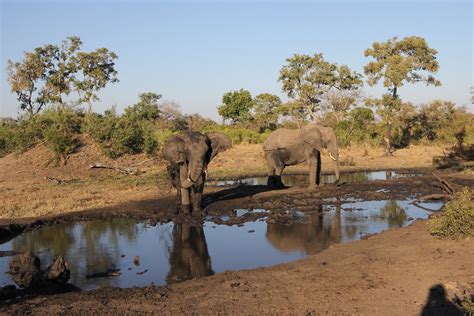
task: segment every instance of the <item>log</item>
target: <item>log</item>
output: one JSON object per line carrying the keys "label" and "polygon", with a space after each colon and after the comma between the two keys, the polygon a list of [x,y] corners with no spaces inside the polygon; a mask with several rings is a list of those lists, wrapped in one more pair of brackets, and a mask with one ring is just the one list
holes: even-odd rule
{"label": "log", "polygon": [[445,199],[449,199],[453,196],[450,194],[433,194],[429,195],[423,196],[419,198],[415,201],[415,203],[417,202],[429,200],[438,200]]}
{"label": "log", "polygon": [[432,174],[437,180],[443,184],[444,189],[447,193],[451,195],[454,194],[455,191],[452,184],[447,181],[448,180],[443,179],[434,172],[432,172]]}
{"label": "log", "polygon": [[90,164],[90,169],[99,168],[106,169],[110,169],[118,172],[123,174],[132,175],[136,175],[140,174],[140,171],[138,169],[134,168],[124,167],[120,167],[107,164],[99,163],[95,163],[91,165]]}
{"label": "log", "polygon": [[52,182],[56,184],[56,185],[60,185],[69,183],[75,181],[72,179],[67,179],[69,180],[64,179],[64,180],[62,179],[46,176],[45,175],[44,179]]}

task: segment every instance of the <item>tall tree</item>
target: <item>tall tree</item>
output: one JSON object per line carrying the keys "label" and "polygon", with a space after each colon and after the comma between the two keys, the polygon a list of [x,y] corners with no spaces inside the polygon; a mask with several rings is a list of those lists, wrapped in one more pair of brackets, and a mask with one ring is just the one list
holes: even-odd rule
{"label": "tall tree", "polygon": [[291,104],[293,109],[297,104],[302,108],[296,111],[303,114],[303,119],[310,116],[316,119],[315,113],[319,108],[325,94],[334,89],[341,90],[353,90],[359,88],[362,84],[361,75],[356,72],[352,71],[346,65],[338,66],[325,61],[322,54],[314,54],[313,56],[296,54],[286,60],[287,64],[281,68],[279,79],[282,83],[282,89],[292,100]]}
{"label": "tall tree", "polygon": [[254,119],[260,130],[270,129],[271,130],[275,129],[278,121],[279,116],[279,112],[278,110],[282,103],[280,98],[275,95],[267,93],[261,93],[254,98]]}
{"label": "tall tree", "polygon": [[252,97],[249,91],[241,89],[237,91],[228,92],[223,95],[222,101],[222,105],[218,107],[218,114],[222,117],[224,121],[228,119],[231,120],[232,124],[246,122],[253,120],[250,112],[254,105]]}
{"label": "tall tree", "polygon": [[398,90],[406,83],[412,83],[423,82],[429,85],[439,86],[441,84],[439,80],[435,79],[430,73],[435,73],[440,68],[436,59],[437,51],[429,47],[425,39],[421,37],[411,36],[399,40],[395,37],[385,42],[374,42],[371,48],[366,49],[364,53],[366,57],[371,57],[376,60],[370,62],[364,67],[364,71],[368,78],[367,81],[369,85],[374,86],[383,78],[383,85],[387,88],[389,93],[384,94],[381,99],[375,100],[369,100],[369,104],[377,106],[379,114],[385,122],[387,129],[385,140],[385,155],[391,155],[393,150],[391,141],[393,118],[400,109],[402,103],[399,97]]}
{"label": "tall tree", "polygon": [[8,61],[8,79],[12,92],[16,93],[21,109],[26,110],[29,114],[33,115],[40,111],[45,105],[56,104],[62,107],[66,104],[64,98],[70,96],[74,91],[78,96],[74,103],[90,102],[98,100],[97,91],[105,87],[108,82],[114,83],[118,81],[114,61],[118,56],[104,47],[88,53],[80,51],[82,43],[79,37],[72,36],[63,41],[60,46],[49,44],[35,48],[33,52],[25,52],[24,59],[20,62]]}

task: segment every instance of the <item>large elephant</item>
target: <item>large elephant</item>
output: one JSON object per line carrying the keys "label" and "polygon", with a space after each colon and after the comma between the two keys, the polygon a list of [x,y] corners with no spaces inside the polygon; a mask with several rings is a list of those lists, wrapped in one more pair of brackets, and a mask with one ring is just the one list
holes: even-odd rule
{"label": "large elephant", "polygon": [[191,210],[191,201],[193,211],[202,211],[201,200],[206,177],[207,167],[210,161],[219,153],[229,149],[232,145],[230,138],[222,133],[216,132],[205,134],[199,132],[187,131],[172,137],[164,144],[163,153],[163,158],[167,160],[169,164],[167,168],[169,177],[173,185],[176,189],[181,203],[181,209],[188,214]]}
{"label": "large elephant", "polygon": [[330,157],[334,162],[336,181],[337,183],[340,177],[339,166],[339,158],[337,140],[333,129],[320,124],[310,124],[300,129],[292,130],[283,128],[275,131],[267,138],[263,145],[265,159],[270,170],[268,181],[268,186],[282,187],[281,176],[283,171],[286,166],[299,164],[304,162],[308,162],[309,168],[309,188],[312,189],[320,184],[321,164],[321,158],[320,151],[324,148],[328,149]]}

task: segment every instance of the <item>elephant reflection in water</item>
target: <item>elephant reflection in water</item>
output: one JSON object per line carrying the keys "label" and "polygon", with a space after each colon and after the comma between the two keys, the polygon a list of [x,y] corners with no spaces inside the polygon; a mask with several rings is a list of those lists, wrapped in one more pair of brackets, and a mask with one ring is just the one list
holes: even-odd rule
{"label": "elephant reflection in water", "polygon": [[312,254],[317,253],[327,248],[331,245],[336,243],[340,243],[341,239],[341,217],[340,206],[337,207],[335,214],[330,223],[323,221],[323,217],[327,217],[329,214],[323,215],[322,206],[320,206],[318,212],[308,215],[307,221],[303,222],[295,222],[289,225],[277,223],[268,223],[266,237],[273,246],[282,251],[292,251],[297,250],[304,251],[308,254]]}
{"label": "elephant reflection in water", "polygon": [[173,248],[170,257],[170,271],[167,277],[167,283],[169,284],[194,278],[212,275],[214,274],[211,266],[211,262],[202,225],[196,226],[184,223],[175,223],[173,230]]}

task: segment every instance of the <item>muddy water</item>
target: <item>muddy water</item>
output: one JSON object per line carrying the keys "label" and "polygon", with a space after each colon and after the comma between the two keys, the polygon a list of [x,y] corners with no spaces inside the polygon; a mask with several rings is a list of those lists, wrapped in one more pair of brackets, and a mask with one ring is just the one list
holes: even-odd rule
{"label": "muddy water", "polygon": [[[271,219],[248,222],[240,226],[217,225],[209,220],[200,226],[168,223],[151,226],[144,222],[138,222],[128,219],[99,220],[55,225],[28,232],[0,246],[0,250],[33,251],[40,257],[42,263],[50,263],[53,257],[60,255],[65,257],[71,270],[71,283],[83,289],[91,289],[106,286],[131,287],[148,285],[152,283],[157,285],[168,284],[192,278],[210,275],[227,270],[248,269],[291,261],[320,251],[336,243],[342,243],[356,240],[369,233],[376,233],[392,227],[406,226],[419,218],[426,218],[430,213],[404,201],[371,201],[347,203],[337,207],[329,205],[322,206],[309,214],[290,209],[287,214],[291,221],[283,223]],[[0,261],[0,285],[12,284],[10,277],[5,273],[8,269],[8,257],[2,257]],[[442,203],[424,203],[422,206],[437,210],[441,207]],[[108,271],[118,271],[120,276],[94,277],[103,275]],[[240,209],[234,213],[239,217],[249,211]],[[265,210],[249,210],[253,212],[262,212]],[[139,260],[133,260],[139,255]]]}
{"label": "muddy water", "polygon": [[[398,178],[422,175],[419,173],[412,173],[393,171],[371,171],[369,172],[364,172],[342,173],[341,175],[340,182],[355,183],[377,180],[390,180]],[[246,185],[267,185],[267,176],[263,177],[251,177],[234,180],[211,180],[206,182],[206,185],[222,187],[223,186]],[[308,185],[308,175],[304,175],[300,174],[296,175],[288,174],[287,176],[285,173],[282,177],[282,181],[286,186],[304,185]],[[335,183],[335,175],[321,175],[321,183]]]}

